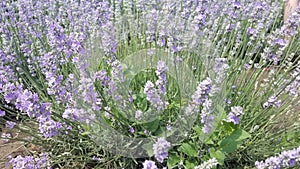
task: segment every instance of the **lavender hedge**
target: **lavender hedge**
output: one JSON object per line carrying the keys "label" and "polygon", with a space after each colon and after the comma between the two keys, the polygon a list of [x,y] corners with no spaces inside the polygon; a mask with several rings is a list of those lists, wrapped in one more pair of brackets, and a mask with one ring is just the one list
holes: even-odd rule
{"label": "lavender hedge", "polygon": [[[259,168],[280,168],[297,166],[300,162],[299,140],[300,136],[299,115],[297,107],[300,92],[299,31],[300,7],[290,15],[286,23],[282,21],[285,2],[278,0],[229,0],[225,1],[187,0],[174,1],[170,0],[89,0],[1,0],[0,5],[0,123],[4,129],[1,138],[4,143],[16,140],[34,144],[39,147],[41,153],[32,153],[25,156],[9,156],[6,163],[16,169],[47,168],[140,168],[146,169],[169,168],[193,168],[197,169],[254,167]],[[10,134],[9,130],[22,132],[30,137],[17,138]]]}

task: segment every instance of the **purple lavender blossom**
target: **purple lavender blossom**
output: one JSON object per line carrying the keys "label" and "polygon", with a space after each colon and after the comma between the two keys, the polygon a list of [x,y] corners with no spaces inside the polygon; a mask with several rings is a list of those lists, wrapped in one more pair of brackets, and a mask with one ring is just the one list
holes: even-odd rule
{"label": "purple lavender blossom", "polygon": [[14,126],[17,124],[15,122],[11,121],[6,121],[6,126],[5,124],[6,128],[7,128],[11,129],[15,127]]}
{"label": "purple lavender blossom", "polygon": [[145,160],[145,162],[143,164],[143,169],[158,169],[154,161],[149,160]]}
{"label": "purple lavender blossom", "polygon": [[48,153],[44,152],[40,154],[39,153],[39,158],[36,158],[36,168],[44,168],[51,169],[50,165],[50,161]]}
{"label": "purple lavender blossom", "polygon": [[94,78],[95,79],[100,81],[102,86],[107,86],[110,80],[111,80],[109,76],[108,76],[106,71],[104,70],[100,71],[99,71],[95,73]]}
{"label": "purple lavender blossom", "polygon": [[255,35],[256,34],[256,30],[250,27],[246,29],[248,30],[247,31],[248,35]]}
{"label": "purple lavender blossom", "polygon": [[49,111],[44,112],[45,109],[43,109],[43,103],[40,103],[39,98],[37,93],[34,93],[30,91],[27,89],[23,90],[23,88],[21,85],[17,86],[12,84],[10,90],[7,90],[4,96],[6,102],[14,104],[17,109],[25,113],[27,113],[28,116],[32,118],[33,117],[39,116],[48,112]]}
{"label": "purple lavender blossom", "polygon": [[5,111],[0,110],[0,117],[6,116],[5,115]]}
{"label": "purple lavender blossom", "polygon": [[62,124],[59,122],[53,121],[55,120],[50,119],[50,117],[41,117],[37,120],[39,120],[39,130],[42,135],[46,138],[51,138],[49,137],[57,136],[60,132],[61,127],[62,129]]}
{"label": "purple lavender blossom", "polygon": [[46,153],[42,153],[39,155],[40,157],[27,156],[23,157],[20,155],[16,156],[18,157],[12,158],[9,162],[9,164],[11,164],[13,168],[14,169],[19,169],[23,168],[30,169],[51,169],[48,154]]}
{"label": "purple lavender blossom", "polygon": [[156,38],[155,33],[157,32],[156,28],[157,29],[158,20],[159,16],[159,11],[155,9],[153,9],[149,10],[146,14],[145,12],[145,17],[148,21],[147,23],[146,21],[147,27],[147,29],[145,33],[146,35],[147,42],[151,43],[152,42],[156,41]]}
{"label": "purple lavender blossom", "polygon": [[276,96],[271,96],[268,100],[268,101],[263,104],[263,107],[266,108],[273,106],[278,108],[281,107],[281,100],[278,100]]}
{"label": "purple lavender blossom", "polygon": [[244,63],[244,68],[248,70],[251,68],[251,65],[247,63],[245,65]]}
{"label": "purple lavender blossom", "polygon": [[199,106],[203,104],[205,102],[209,95],[211,91],[212,87],[212,80],[211,82],[210,78],[206,78],[206,79],[199,83],[195,92],[192,96],[192,102]]}
{"label": "purple lavender blossom", "polygon": [[73,95],[69,92],[73,91],[71,89],[71,85],[68,83],[71,83],[72,79],[72,75],[69,76],[66,80],[67,83],[63,83],[64,77],[63,75],[56,75],[55,73],[51,72],[47,72],[45,73],[47,84],[48,82],[47,92],[50,96],[51,95],[55,96],[57,103],[66,103],[71,99],[71,95]]}
{"label": "purple lavender blossom", "polygon": [[91,78],[84,77],[84,75],[83,74],[80,80],[79,92],[80,90],[82,93],[83,99],[88,105],[92,107],[92,109],[97,111],[101,109],[101,102],[97,96],[97,92],[96,94],[95,89],[93,81]]}
{"label": "purple lavender blossom", "polygon": [[169,132],[172,128],[170,124],[167,124],[166,128]]}
{"label": "purple lavender blossom", "polygon": [[208,133],[211,131],[212,125],[212,124],[214,117],[212,114],[211,109],[212,103],[210,99],[208,99],[203,103],[203,107],[201,111],[201,123],[205,125],[204,126],[202,129],[203,132],[207,134]]}
{"label": "purple lavender blossom", "polygon": [[159,93],[162,94],[166,94],[167,80],[167,76],[168,68],[166,64],[162,61],[158,61],[157,66],[157,70],[155,71],[158,78],[157,82],[156,80],[156,85],[159,89]]}
{"label": "purple lavender blossom", "polygon": [[202,106],[204,103],[208,98],[211,93],[212,89],[212,80],[211,82],[210,78],[206,78],[206,79],[199,83],[195,92],[191,97],[192,100],[191,101],[185,109],[185,113],[188,115],[199,112],[199,106]]}
{"label": "purple lavender blossom", "polygon": [[288,43],[283,39],[278,39],[280,38],[277,39],[273,42],[277,45],[282,46],[284,46]]}
{"label": "purple lavender blossom", "polygon": [[244,114],[243,111],[242,107],[241,106],[237,106],[235,107],[231,107],[231,112],[229,113],[226,121],[229,122],[233,122],[235,124],[239,124],[240,116]]}
{"label": "purple lavender blossom", "polygon": [[154,144],[153,145],[153,149],[155,158],[161,163],[163,163],[164,159],[167,159],[168,157],[168,150],[171,146],[171,144],[164,138],[158,138],[157,142]]}
{"label": "purple lavender blossom", "polygon": [[229,24],[226,26],[226,30],[230,32],[235,29],[236,25],[234,24]]}
{"label": "purple lavender blossom", "polygon": [[266,159],[263,161],[257,161],[256,160],[255,165],[257,169],[278,168],[285,168],[294,167],[300,164],[299,162],[300,160],[300,147],[298,147],[291,150],[284,151],[282,152],[277,156],[270,157]]}
{"label": "purple lavender blossom", "polygon": [[38,96],[36,93],[32,93],[32,92],[26,89],[22,91],[22,89],[18,89],[20,90],[14,94],[16,94],[15,102],[16,108],[24,112],[26,112],[29,117],[34,117],[37,113],[38,112],[34,110],[38,110],[39,107]]}
{"label": "purple lavender blossom", "polygon": [[264,5],[263,6],[262,2],[256,2],[255,5],[256,8],[259,9],[263,9]]}
{"label": "purple lavender blossom", "polygon": [[36,167],[34,165],[35,161],[34,163],[34,158],[31,156],[27,156],[23,157],[20,155],[16,157],[12,159],[11,159],[9,163],[13,164],[13,169],[26,168],[32,168]]}
{"label": "purple lavender blossom", "polygon": [[160,95],[158,94],[154,85],[151,81],[147,81],[144,88],[144,92],[146,95],[147,99],[151,104],[152,106],[158,110],[165,110],[167,108],[168,104],[167,102],[163,102],[161,99]]}
{"label": "purple lavender blossom", "polygon": [[135,131],[135,129],[131,126],[129,126],[129,132],[133,134]]}
{"label": "purple lavender blossom", "polygon": [[294,11],[290,14],[288,18],[282,27],[281,30],[284,36],[286,36],[290,37],[295,35],[297,31],[296,31],[299,25],[299,16],[300,6],[298,5]]}
{"label": "purple lavender blossom", "polygon": [[237,1],[233,4],[233,7],[238,9],[241,8],[241,2]]}
{"label": "purple lavender blossom", "polygon": [[[102,42],[102,46],[101,44],[102,49],[105,53],[105,54],[110,56],[114,56],[116,52],[117,42],[116,43],[115,33],[114,28],[115,30],[113,23],[110,21],[107,22],[101,26]],[[109,6],[108,8],[110,8]]]}
{"label": "purple lavender blossom", "polygon": [[84,109],[67,108],[67,110],[66,108],[62,116],[63,118],[72,120],[80,122],[86,122],[88,120],[88,116],[86,112],[87,111],[82,110]]}
{"label": "purple lavender blossom", "polygon": [[[294,82],[291,83],[291,84],[286,87],[286,91],[288,92],[290,96],[294,96],[298,94],[299,94],[300,88],[300,83],[296,81]],[[268,105],[264,106],[264,107],[268,107],[266,106]]]}

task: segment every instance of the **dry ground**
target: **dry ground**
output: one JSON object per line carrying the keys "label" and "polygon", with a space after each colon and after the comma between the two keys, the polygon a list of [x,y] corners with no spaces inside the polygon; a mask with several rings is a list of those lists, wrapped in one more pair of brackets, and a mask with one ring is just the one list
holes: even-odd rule
{"label": "dry ground", "polygon": [[[33,145],[29,143],[26,143],[22,141],[12,140],[11,140],[5,143],[4,144],[1,140],[0,143],[0,169],[9,169],[13,167],[9,166],[6,165],[7,161],[9,161],[9,156],[14,157],[20,155],[24,156],[32,154],[38,151],[38,148]],[[10,133],[14,139],[25,139],[29,137],[24,134],[25,133],[19,133],[18,131],[14,130],[3,129],[3,130],[4,131],[0,132],[0,136],[1,136],[3,132],[8,133]]]}

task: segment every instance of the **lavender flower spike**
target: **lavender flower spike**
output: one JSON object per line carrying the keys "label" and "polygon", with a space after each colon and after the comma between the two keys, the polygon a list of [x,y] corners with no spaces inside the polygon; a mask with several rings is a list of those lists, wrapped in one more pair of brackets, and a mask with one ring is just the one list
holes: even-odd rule
{"label": "lavender flower spike", "polygon": [[162,61],[160,61],[157,63],[157,67],[156,74],[158,78],[157,82],[156,80],[156,85],[159,89],[159,93],[162,94],[166,94],[167,77],[167,73],[168,69],[167,65]]}
{"label": "lavender flower spike", "polygon": [[158,138],[157,142],[154,144],[153,145],[154,154],[156,159],[161,163],[163,163],[164,159],[167,159],[168,157],[168,150],[171,146],[171,144],[164,138]]}
{"label": "lavender flower spike", "polygon": [[265,108],[269,108],[267,107],[273,106],[279,108],[281,105],[281,100],[277,100],[277,97],[275,96],[271,96],[268,100],[268,101],[263,104],[264,109]]}
{"label": "lavender flower spike", "polygon": [[186,112],[187,115],[190,115],[194,113],[195,112],[199,112],[199,106],[202,106],[204,103],[208,98],[210,93],[211,93],[212,89],[212,80],[211,82],[210,78],[206,78],[206,79],[199,83],[195,92],[191,97],[192,100],[191,101],[186,108],[185,112]]}
{"label": "lavender flower spike", "polygon": [[231,111],[228,115],[227,120],[227,122],[233,122],[235,124],[239,124],[240,116],[244,114],[243,111],[242,107],[241,106],[237,106],[235,107],[231,107]]}
{"label": "lavender flower spike", "polygon": [[204,126],[202,129],[203,132],[207,134],[208,133],[211,131],[212,125],[212,124],[214,117],[211,112],[211,109],[212,103],[210,99],[207,99],[203,104],[203,109],[201,111],[201,123],[205,125]]}
{"label": "lavender flower spike", "polygon": [[152,105],[153,106],[158,110],[163,110],[167,108],[168,104],[169,103],[165,102],[162,101],[160,96],[157,92],[154,86],[154,85],[151,81],[147,81],[145,86],[144,89],[144,91],[145,95],[146,93],[147,99]]}
{"label": "lavender flower spike", "polygon": [[298,147],[291,150],[284,151],[282,152],[277,156],[270,157],[268,158],[264,161],[257,161],[256,160],[255,165],[257,169],[262,169],[277,168],[275,169],[294,167],[300,165],[300,147]]}
{"label": "lavender flower spike", "polygon": [[192,100],[195,104],[200,106],[201,105],[203,104],[208,97],[209,93],[210,94],[212,87],[212,82],[210,78],[207,78],[201,82],[200,83],[197,87],[197,88],[196,92],[192,95]]}

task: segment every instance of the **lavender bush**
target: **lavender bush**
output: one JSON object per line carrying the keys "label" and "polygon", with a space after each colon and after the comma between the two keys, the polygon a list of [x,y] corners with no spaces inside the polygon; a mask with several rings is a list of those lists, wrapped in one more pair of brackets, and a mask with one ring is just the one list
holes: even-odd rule
{"label": "lavender bush", "polygon": [[[242,167],[275,168],[291,167],[299,165],[300,126],[297,106],[300,92],[299,29],[300,7],[296,9],[284,24],[282,13],[285,2],[278,0],[229,0],[225,1],[187,0],[174,1],[168,0],[109,0],[105,1],[55,0],[1,0],[0,5],[0,125],[7,129],[1,133],[1,139],[5,143],[15,139],[37,145],[42,153],[7,158],[7,164],[17,169],[22,168],[140,168],[148,169],[165,168],[238,168]],[[29,136],[25,138],[15,138],[6,130],[19,131]]]}

